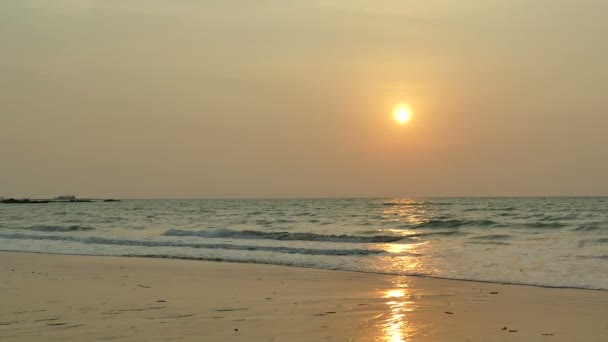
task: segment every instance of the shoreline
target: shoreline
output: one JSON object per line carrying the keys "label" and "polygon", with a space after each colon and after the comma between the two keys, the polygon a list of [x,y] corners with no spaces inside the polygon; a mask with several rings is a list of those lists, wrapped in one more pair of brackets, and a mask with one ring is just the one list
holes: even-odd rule
{"label": "shoreline", "polygon": [[0,249],[0,255],[3,253],[17,253],[30,254],[51,255],[68,256],[93,257],[122,258],[176,260],[199,262],[221,263],[251,265],[272,266],[295,268],[336,272],[342,272],[367,274],[372,275],[400,277],[416,278],[478,283],[488,284],[530,287],[536,288],[557,289],[565,289],[591,291],[608,292],[608,289],[589,288],[570,286],[543,285],[535,284],[517,283],[498,281],[469,279],[451,278],[435,276],[412,274],[407,275],[387,273],[359,271],[343,270],[317,268],[298,265],[290,265],[252,262],[244,261],[222,260],[217,260],[217,258],[202,258],[173,256],[155,255],[107,255],[58,253],[52,252],[38,252],[26,251],[4,250]]}
{"label": "shoreline", "polygon": [[608,301],[608,291],[554,288],[405,276],[397,276],[273,265],[131,257],[70,255],[17,252],[0,252],[0,301],[0,339],[4,341],[121,339],[131,341],[159,340],[208,341],[458,341],[569,341],[574,340],[603,341],[608,332],[604,317]]}

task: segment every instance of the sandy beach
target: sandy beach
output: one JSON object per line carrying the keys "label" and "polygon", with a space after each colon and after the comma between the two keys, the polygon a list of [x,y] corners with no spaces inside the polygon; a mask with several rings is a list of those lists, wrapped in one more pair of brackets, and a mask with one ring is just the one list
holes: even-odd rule
{"label": "sandy beach", "polygon": [[263,265],[159,259],[54,255],[2,252],[0,294],[0,341],[84,341],[107,340],[148,341],[476,341],[604,341],[608,333],[608,291],[557,289],[412,277],[380,275]]}

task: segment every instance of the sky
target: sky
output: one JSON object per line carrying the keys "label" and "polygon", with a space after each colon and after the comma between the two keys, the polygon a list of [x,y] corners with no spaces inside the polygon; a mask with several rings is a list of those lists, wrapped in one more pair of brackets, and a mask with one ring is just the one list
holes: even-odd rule
{"label": "sky", "polygon": [[[83,197],[146,198],[382,197],[608,195],[608,46],[606,42],[608,2],[601,0],[424,0],[321,0],[317,1],[251,0],[2,0],[0,8],[0,196],[44,198],[72,194]],[[403,126],[391,117],[395,105],[407,102],[414,116]]]}

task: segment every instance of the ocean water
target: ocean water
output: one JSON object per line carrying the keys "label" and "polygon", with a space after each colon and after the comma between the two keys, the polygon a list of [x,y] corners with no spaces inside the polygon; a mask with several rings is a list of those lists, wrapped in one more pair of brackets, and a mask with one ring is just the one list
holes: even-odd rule
{"label": "ocean water", "polygon": [[438,198],[434,199],[322,199],[266,200],[131,200],[120,202],[25,204],[0,204],[0,250],[76,254],[159,257],[274,264],[336,270],[422,276],[534,285],[608,290],[608,198]]}

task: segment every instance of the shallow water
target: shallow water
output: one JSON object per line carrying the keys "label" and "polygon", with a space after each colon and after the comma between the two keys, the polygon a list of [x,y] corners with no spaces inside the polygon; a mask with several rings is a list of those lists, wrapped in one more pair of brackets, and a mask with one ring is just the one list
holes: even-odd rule
{"label": "shallow water", "polygon": [[343,199],[261,200],[138,200],[119,202],[24,204],[0,205],[0,250],[75,254],[116,255],[132,255],[231,261],[276,264],[351,271],[414,275],[562,287],[575,287],[608,290],[608,198],[453,198],[449,199]]}

